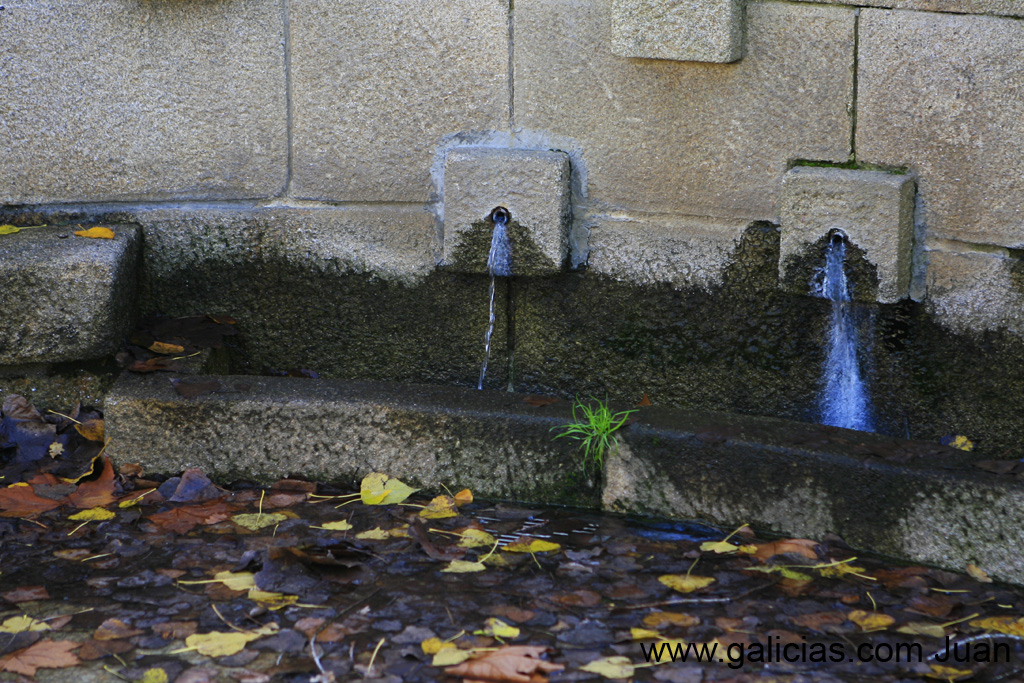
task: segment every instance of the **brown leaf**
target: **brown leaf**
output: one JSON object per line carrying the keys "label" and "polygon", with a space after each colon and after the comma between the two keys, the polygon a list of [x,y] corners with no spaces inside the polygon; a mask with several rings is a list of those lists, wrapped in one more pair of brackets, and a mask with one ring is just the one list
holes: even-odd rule
{"label": "brown leaf", "polygon": [[82,643],[82,646],[78,653],[79,658],[85,661],[97,660],[117,654],[122,654],[133,649],[134,645],[129,641],[112,639],[104,640],[92,638]]}
{"label": "brown leaf", "polygon": [[7,602],[16,603],[49,599],[50,597],[45,586],[23,586],[0,594]]}
{"label": "brown leaf", "polygon": [[636,405],[638,407],[648,407],[653,405],[649,398],[647,393],[645,392],[642,398]]}
{"label": "brown leaf", "polygon": [[570,606],[593,607],[600,604],[601,597],[598,593],[589,590],[581,589],[569,593],[553,596],[551,597],[556,601],[564,605]]}
{"label": "brown leaf", "polygon": [[36,421],[41,422],[45,419],[31,404],[27,399],[19,395],[8,395],[4,400],[2,408],[2,413],[4,417],[22,421]]}
{"label": "brown leaf", "polygon": [[218,380],[198,380],[170,379],[177,393],[186,398],[196,398],[210,394],[218,391],[223,387]]}
{"label": "brown leaf", "polygon": [[180,369],[180,364],[172,358],[164,356],[157,356],[144,361],[136,361],[129,366],[128,370],[139,373],[147,373],[159,371],[165,371],[172,372]]}
{"label": "brown leaf", "polygon": [[111,618],[106,620],[98,627],[93,636],[94,639],[100,641],[127,638],[144,633],[144,631],[130,626],[121,620],[115,618]]}
{"label": "brown leaf", "polygon": [[224,501],[219,499],[196,504],[180,506],[149,516],[149,519],[163,530],[180,534],[184,534],[198,525],[212,524],[223,521],[229,518],[236,508]]}
{"label": "brown leaf", "polygon": [[104,442],[104,419],[93,419],[76,425],[75,426],[76,431],[89,441]]}
{"label": "brown leaf", "polygon": [[838,628],[847,620],[847,614],[837,611],[826,611],[824,612],[816,612],[797,616],[792,618],[793,623],[804,628],[825,633],[835,633],[842,629]]}
{"label": "brown leaf", "polygon": [[0,511],[0,516],[9,517],[30,518],[60,506],[60,501],[41,497],[36,494],[30,485],[12,485],[0,490]]}
{"label": "brown leaf", "polygon": [[525,623],[535,618],[536,612],[530,610],[518,608],[510,605],[501,605],[488,610],[488,613],[496,616],[503,617],[515,623]]}
{"label": "brown leaf", "polygon": [[549,649],[543,646],[506,646],[498,649],[444,670],[446,674],[461,676],[476,681],[482,681],[506,683],[544,683],[549,680],[545,674],[565,669],[563,665],[552,663],[539,658]]}
{"label": "brown leaf", "polygon": [[529,395],[523,398],[523,402],[534,407],[542,407],[553,404],[559,401],[559,398],[555,397],[536,395]]}
{"label": "brown leaf", "polygon": [[196,633],[198,625],[198,621],[168,621],[154,624],[152,628],[157,635],[166,640],[183,640],[188,636]]}
{"label": "brown leaf", "polygon": [[277,493],[304,493],[308,494],[316,492],[318,484],[315,482],[293,479],[284,479],[276,481],[270,488],[268,492]]}
{"label": "brown leaf", "polygon": [[13,652],[0,658],[0,671],[8,671],[33,677],[39,668],[64,668],[74,666],[80,663],[79,659],[71,652],[81,644],[69,641],[58,641],[42,640],[27,648]]}
{"label": "brown leaf", "polygon": [[102,507],[113,503],[116,498],[114,477],[115,479],[114,469],[108,457],[103,456],[102,465],[103,469],[97,479],[81,483],[76,491],[68,496],[65,500],[66,503],[80,509],[86,509],[96,507]]}
{"label": "brown leaf", "polygon": [[176,344],[158,341],[155,341],[148,346],[148,350],[155,353],[168,355],[184,353],[185,349],[183,345]]}
{"label": "brown leaf", "polygon": [[813,560],[818,560],[818,555],[815,549],[817,542],[807,539],[784,539],[778,541],[759,544],[757,551],[754,555],[758,560],[765,561],[773,556],[788,554],[801,556]]}

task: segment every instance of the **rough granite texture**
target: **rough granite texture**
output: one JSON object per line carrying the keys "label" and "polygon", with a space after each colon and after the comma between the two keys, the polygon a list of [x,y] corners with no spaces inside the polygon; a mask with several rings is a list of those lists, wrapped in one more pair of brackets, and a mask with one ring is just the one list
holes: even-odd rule
{"label": "rough granite texture", "polygon": [[139,252],[137,227],[133,225],[112,225],[114,239],[96,239],[74,236],[75,228],[48,227],[28,228],[0,237],[0,360],[0,365],[88,360],[114,355],[134,321],[137,265]]}
{"label": "rough granite texture", "polygon": [[612,0],[613,21],[612,28],[612,53],[624,57],[723,63],[738,61],[743,56],[744,12],[745,0]]}
{"label": "rough granite texture", "polygon": [[[726,527],[744,522],[783,534],[816,537],[836,532],[851,545],[962,570],[971,561],[998,579],[1024,582],[1018,549],[1024,541],[1024,485],[1010,477],[999,477],[970,467],[971,455],[943,446],[778,420],[650,408],[635,415],[636,423],[619,432],[622,448],[606,456],[603,506],[613,510],[710,521]],[[176,394],[167,376],[124,376],[117,382],[106,402],[107,451],[116,462],[139,462],[147,471],[173,473],[194,465],[221,480],[271,481],[287,474],[345,483],[377,470],[422,487],[471,488],[477,496],[597,506],[597,491],[582,475],[575,443],[552,437],[550,428],[570,421],[570,403],[531,407],[520,395],[438,387],[230,376],[217,377],[221,390],[191,399]]]}
{"label": "rough granite texture", "polygon": [[886,172],[799,166],[790,170],[784,178],[782,199],[780,205],[781,238],[779,267],[780,277],[785,278],[788,258],[801,254],[811,245],[834,230],[839,230],[855,245],[864,251],[866,259],[877,268],[877,300],[881,303],[893,303],[908,296],[910,279],[914,222],[915,183],[911,176],[891,174]]}
{"label": "rough granite texture", "polygon": [[958,332],[979,332],[984,330],[1007,329],[1024,337],[1024,275],[1019,259],[1011,258],[1007,253],[960,253],[931,250],[926,253],[926,272],[927,304],[938,320]]}
{"label": "rough granite texture", "polygon": [[[530,245],[511,243],[513,272],[517,275],[539,275],[561,271],[568,256],[569,230],[571,226],[570,185],[570,166],[568,154],[553,151],[491,148],[457,148],[447,154],[444,169],[444,263],[455,265],[461,272],[486,273],[489,239],[479,240],[487,246],[481,253],[464,254],[461,263],[455,263],[468,231],[484,230],[489,238],[492,225],[488,219],[493,209],[502,205],[508,210],[512,221],[518,223]],[[540,256],[531,263],[523,258],[524,252]]]}
{"label": "rough granite texture", "polygon": [[960,14],[985,14],[1018,17],[1024,17],[1024,4],[1019,0],[791,0],[795,2],[808,2],[898,9],[903,10],[914,10],[938,12],[948,12]]}
{"label": "rough granite texture", "polygon": [[240,198],[272,195],[283,191],[287,172],[287,122],[282,0],[237,0],[230,2],[138,2],[134,0],[27,0],[7,4],[0,18],[0,92],[4,92],[0,129],[4,142],[0,162],[0,203],[66,202],[71,201]]}
{"label": "rough granite texture", "polygon": [[918,173],[920,224],[930,237],[1024,248],[1024,73],[1019,55],[1024,54],[1024,22],[993,17],[876,10],[862,11],[859,43],[857,153],[860,162],[907,166]]}
{"label": "rough granite texture", "polygon": [[432,194],[431,167],[440,151],[446,146],[486,136],[487,130],[507,129],[509,117],[508,50],[508,3],[501,0],[453,0],[429,3],[388,0],[368,4],[362,0],[290,0],[289,5],[293,139],[292,196],[335,200],[424,202]]}
{"label": "rough granite texture", "polygon": [[515,123],[523,128],[549,132],[552,138],[565,141],[561,149],[579,155],[586,172],[586,185],[578,199],[589,206],[630,207],[647,212],[765,220],[774,218],[782,176],[793,158],[844,162],[850,154],[855,15],[850,8],[755,2],[747,7],[748,37],[746,58],[730,65],[623,59],[611,53],[612,6],[609,0],[517,0],[515,7]]}

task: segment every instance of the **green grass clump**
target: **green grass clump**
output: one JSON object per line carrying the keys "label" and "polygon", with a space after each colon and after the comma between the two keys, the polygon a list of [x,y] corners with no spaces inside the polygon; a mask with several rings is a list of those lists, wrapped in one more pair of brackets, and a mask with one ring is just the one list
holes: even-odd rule
{"label": "green grass clump", "polygon": [[612,434],[625,424],[635,409],[613,413],[607,403],[592,397],[587,402],[577,398],[572,407],[573,423],[553,427],[551,431],[562,430],[555,438],[567,437],[581,442],[579,447],[583,452],[583,468],[586,473],[592,468],[599,473],[603,468],[604,456],[614,444]]}

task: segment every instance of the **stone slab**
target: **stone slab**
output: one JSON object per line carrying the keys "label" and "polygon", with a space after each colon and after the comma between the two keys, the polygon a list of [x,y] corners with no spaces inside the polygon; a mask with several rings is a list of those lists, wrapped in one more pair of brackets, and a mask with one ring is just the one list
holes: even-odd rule
{"label": "stone slab", "polygon": [[1019,55],[1024,54],[1024,22],[993,17],[865,9],[861,15],[859,47],[857,145],[858,161],[911,167],[919,177],[919,222],[928,236],[1018,248],[1024,246],[1024,72]]}
{"label": "stone slab", "polygon": [[17,203],[195,198],[205,199],[271,196],[282,192],[287,174],[287,121],[282,0],[237,0],[233,2],[136,2],[128,0],[28,0],[7,4],[0,18],[0,44],[4,44],[0,82],[5,104],[0,133],[5,142],[0,160],[0,203]]}
{"label": "stone slab", "polygon": [[726,63],[736,61],[743,57],[744,11],[745,0],[618,0],[613,0],[612,53],[624,57],[661,59],[687,61]]}
{"label": "stone slab", "polygon": [[490,130],[507,129],[509,113],[508,53],[508,3],[501,0],[452,0],[448,2],[421,3],[387,0],[369,5],[359,0],[293,0],[289,2],[292,92],[293,152],[292,196],[335,200],[424,202],[438,189],[432,185],[431,167],[444,147],[487,137]]}
{"label": "stone slab", "polygon": [[93,239],[72,235],[77,227],[52,227],[24,228],[18,233],[0,236],[0,321],[0,365],[10,365],[96,359],[115,354],[134,322],[137,266],[139,251],[137,225],[113,225],[114,239]]}
{"label": "stone slab", "polygon": [[[513,273],[517,275],[540,275],[560,272],[568,257],[569,232],[571,225],[570,185],[570,166],[568,154],[553,151],[491,148],[456,148],[446,155],[444,178],[444,262],[463,272],[486,273],[492,223],[488,219],[494,208],[501,206],[509,211],[511,223],[520,229],[510,231]],[[485,239],[477,240],[482,248],[466,249],[468,233],[483,231]]]}
{"label": "stone slab", "polygon": [[956,252],[933,250],[926,251],[926,280],[927,304],[940,322],[954,330],[976,334],[984,330],[1006,329],[1024,337],[1024,266],[1019,259],[1011,258],[1008,253]]}
{"label": "stone slab", "polygon": [[761,220],[773,220],[782,177],[791,160],[800,158],[842,162],[850,155],[855,11],[849,8],[755,1],[747,7],[748,38],[746,58],[730,65],[626,59],[611,53],[612,9],[611,0],[519,0],[515,5],[516,33],[514,61],[515,117],[517,139],[532,140],[538,130],[546,133],[554,146],[576,155],[586,182],[577,201],[589,207],[630,208],[646,212]]}
{"label": "stone slab", "polygon": [[914,222],[915,183],[911,176],[875,171],[798,166],[790,170],[784,178],[780,213],[781,235],[779,268],[780,278],[786,279],[786,263],[790,257],[798,256],[818,240],[837,230],[865,252],[866,259],[877,268],[877,300],[882,303],[894,303],[909,296]]}
{"label": "stone slab", "polygon": [[808,2],[847,5],[854,6],[955,13],[960,14],[983,14],[1018,17],[1024,17],[1024,4],[1019,0],[791,0],[797,2]]}
{"label": "stone slab", "polygon": [[[635,415],[636,422],[619,432],[619,450],[607,455],[602,505],[613,510],[708,521],[730,528],[743,521],[781,534],[814,537],[836,532],[853,546],[964,571],[970,561],[1000,580],[1024,582],[1018,549],[1024,541],[1024,486],[1012,477],[999,477],[971,467],[972,455],[947,447],[780,420],[647,408]],[[471,488],[477,496],[551,503],[598,504],[597,492],[581,475],[579,455],[572,441],[552,438],[551,428],[571,421],[571,405],[564,401],[538,408],[525,402],[522,395],[441,387],[231,376],[213,377],[225,390],[193,398],[177,395],[167,377],[124,375],[107,398],[105,418],[111,458],[120,463],[138,462],[149,472],[175,473],[193,465],[220,480],[244,479],[268,482],[289,474],[336,482],[350,482],[376,470],[426,488]]]}

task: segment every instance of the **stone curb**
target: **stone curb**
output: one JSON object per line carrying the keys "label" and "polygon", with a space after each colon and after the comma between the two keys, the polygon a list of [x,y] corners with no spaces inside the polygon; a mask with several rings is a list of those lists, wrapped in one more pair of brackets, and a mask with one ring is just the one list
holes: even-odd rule
{"label": "stone curb", "polygon": [[647,408],[634,415],[637,420],[621,432],[618,452],[607,456],[603,500],[581,474],[576,442],[554,438],[550,428],[571,421],[571,406],[566,400],[536,408],[521,395],[450,387],[243,376],[191,377],[191,382],[216,382],[216,390],[190,399],[177,393],[168,377],[125,375],[115,385],[105,401],[109,455],[117,462],[138,462],[149,472],[176,473],[189,466],[201,467],[215,479],[270,481],[285,474],[346,483],[377,470],[430,489],[470,487],[477,496],[539,503],[599,506],[615,511],[710,521],[725,528],[742,523],[786,535],[819,537],[836,533],[852,546],[962,571],[972,562],[996,578],[1024,584],[1024,568],[1018,549],[1024,545],[1024,485],[971,467],[972,455],[948,447],[777,419]]}

